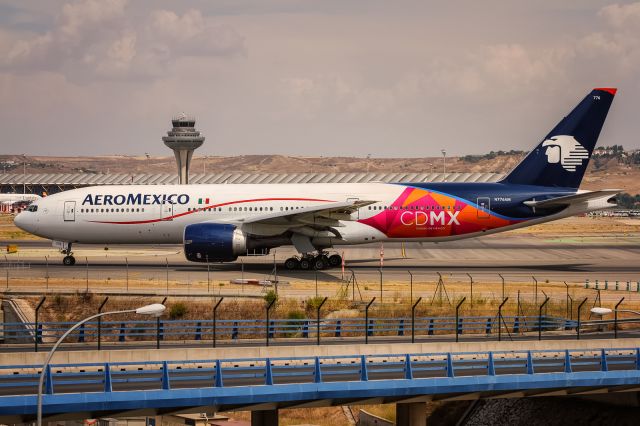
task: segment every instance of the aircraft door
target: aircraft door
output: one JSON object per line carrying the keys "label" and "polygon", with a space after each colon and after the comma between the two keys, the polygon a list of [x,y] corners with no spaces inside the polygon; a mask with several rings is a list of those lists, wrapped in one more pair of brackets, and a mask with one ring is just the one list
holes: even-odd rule
{"label": "aircraft door", "polygon": [[173,220],[173,207],[174,205],[170,203],[165,203],[167,204],[161,204],[160,207],[160,219],[167,221],[169,221]]}
{"label": "aircraft door", "polygon": [[74,221],[75,221],[75,210],[76,202],[74,201],[65,201],[64,204],[63,218],[65,222]]}
{"label": "aircraft door", "polygon": [[477,218],[480,219],[486,219],[490,218],[490,198],[488,197],[478,197],[477,200],[478,209],[477,210]]}

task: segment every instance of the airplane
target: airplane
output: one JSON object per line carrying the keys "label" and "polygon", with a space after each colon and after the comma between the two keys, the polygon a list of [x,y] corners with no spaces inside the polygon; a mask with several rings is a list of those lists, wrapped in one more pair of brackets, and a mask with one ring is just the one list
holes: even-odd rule
{"label": "airplane", "polygon": [[73,244],[183,244],[185,259],[195,262],[233,262],[240,256],[266,255],[275,247],[293,245],[300,255],[286,259],[284,266],[288,269],[320,269],[339,266],[343,258],[326,251],[337,246],[390,242],[441,242],[481,236],[547,222],[616,205],[615,195],[621,190],[585,191],[579,187],[617,89],[613,88],[595,88],[543,138],[541,142],[502,180],[492,183],[410,183],[228,184],[206,185],[123,185],[78,188],[37,200],[15,218],[15,224],[23,230],[48,239],[65,254],[63,264],[72,266],[75,262],[71,249]]}
{"label": "airplane", "polygon": [[12,204],[20,202],[31,202],[37,200],[41,198],[38,194],[31,194],[9,193],[0,193],[0,203],[7,204]]}

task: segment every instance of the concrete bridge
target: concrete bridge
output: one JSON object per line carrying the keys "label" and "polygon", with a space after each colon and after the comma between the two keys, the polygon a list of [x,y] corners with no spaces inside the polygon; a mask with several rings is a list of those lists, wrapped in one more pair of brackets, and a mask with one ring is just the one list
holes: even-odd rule
{"label": "concrete bridge", "polygon": [[[76,418],[139,416],[236,410],[251,412],[254,425],[277,425],[278,409],[337,405],[397,403],[398,424],[424,425],[427,401],[464,399],[575,395],[601,393],[637,393],[640,389],[640,339],[619,339],[611,340],[413,344],[236,348],[133,351],[70,351],[57,354],[50,369],[46,370],[45,421]],[[0,422],[19,423],[32,421],[36,410],[35,390],[43,353],[0,353]]]}

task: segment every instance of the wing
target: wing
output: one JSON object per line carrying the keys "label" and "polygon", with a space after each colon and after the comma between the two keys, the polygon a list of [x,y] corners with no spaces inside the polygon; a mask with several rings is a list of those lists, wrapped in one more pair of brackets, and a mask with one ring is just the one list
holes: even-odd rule
{"label": "wing", "polygon": [[579,192],[575,194],[544,200],[536,201],[538,200],[524,201],[524,204],[533,208],[547,208],[567,206],[605,198],[613,196],[621,192],[623,190],[611,189],[606,189],[604,190]]}
{"label": "wing", "polygon": [[360,208],[378,202],[363,200],[354,200],[350,201],[329,203],[287,211],[271,212],[267,214],[231,220],[227,223],[232,223],[249,233],[262,236],[277,235],[289,231],[310,237],[323,236],[341,238],[338,228],[344,226],[340,221],[347,221],[358,220],[352,215]]}

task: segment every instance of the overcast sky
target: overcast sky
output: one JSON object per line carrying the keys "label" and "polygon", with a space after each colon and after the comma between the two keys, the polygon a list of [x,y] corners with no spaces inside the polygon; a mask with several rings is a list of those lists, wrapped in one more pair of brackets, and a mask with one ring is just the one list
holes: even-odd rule
{"label": "overcast sky", "polygon": [[197,155],[279,154],[321,156],[339,155],[412,157],[439,155],[443,147],[452,155],[514,149],[530,150],[593,86],[620,88],[599,143],[640,149],[640,2],[608,2],[591,0],[517,1],[258,0],[146,1],[106,0],[56,1],[4,0],[0,5],[0,143],[2,154],[81,155],[94,154],[169,155],[160,138],[170,127],[170,116],[183,111],[197,116],[197,126],[207,138]]}

